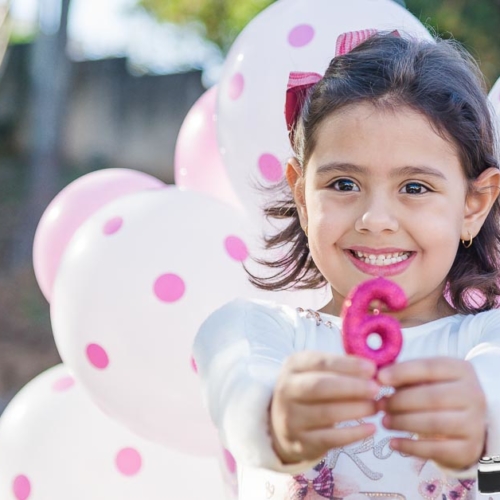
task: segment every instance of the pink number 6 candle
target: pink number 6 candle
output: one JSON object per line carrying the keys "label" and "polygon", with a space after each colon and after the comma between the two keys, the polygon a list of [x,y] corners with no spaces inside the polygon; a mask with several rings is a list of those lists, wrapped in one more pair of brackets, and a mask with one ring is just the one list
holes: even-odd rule
{"label": "pink number 6 candle", "polygon": [[[395,319],[383,314],[372,315],[368,313],[370,303],[375,300],[383,302],[392,311],[398,311],[404,309],[408,303],[403,290],[393,282],[380,277],[362,283],[356,287],[349,293],[344,302],[341,315],[343,320],[342,329],[343,342],[346,353],[360,356],[374,360],[379,368],[391,363],[397,358],[402,346],[402,336],[399,322]],[[367,342],[368,336],[374,333],[378,334],[383,342],[379,349],[372,349]]]}

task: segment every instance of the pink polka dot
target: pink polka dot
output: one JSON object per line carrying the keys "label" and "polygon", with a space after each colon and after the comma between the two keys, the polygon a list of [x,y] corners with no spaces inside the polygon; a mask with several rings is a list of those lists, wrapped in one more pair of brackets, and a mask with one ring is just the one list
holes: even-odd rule
{"label": "pink polka dot", "polygon": [[107,353],[104,348],[97,344],[89,344],[86,349],[86,354],[89,361],[93,366],[99,369],[104,369],[108,367],[109,363],[109,358]]}
{"label": "pink polka dot", "polygon": [[245,260],[248,256],[248,250],[246,244],[239,237],[235,236],[230,236],[225,239],[225,248],[230,257],[235,260],[241,262]]}
{"label": "pink polka dot", "polygon": [[195,360],[192,356],[191,358],[191,366],[192,370],[196,373],[198,373],[198,368]]}
{"label": "pink polka dot", "polygon": [[293,28],[290,32],[288,36],[288,41],[291,46],[296,47],[302,47],[310,43],[314,37],[315,33],[314,28],[310,25],[306,24],[302,24]]}
{"label": "pink polka dot", "polygon": [[19,475],[14,479],[13,484],[13,492],[16,500],[26,500],[29,498],[31,491],[31,485],[30,481],[27,477],[23,475]]}
{"label": "pink polka dot", "polygon": [[231,474],[235,474],[236,472],[236,462],[234,458],[230,452],[224,448],[223,452],[224,454],[224,458],[227,469]]}
{"label": "pink polka dot", "polygon": [[154,286],[154,292],[156,296],[160,301],[170,303],[181,299],[185,292],[185,283],[177,274],[165,274],[156,279]]}
{"label": "pink polka dot", "polygon": [[74,378],[70,376],[68,376],[60,379],[54,382],[52,387],[54,391],[58,392],[62,392],[65,391],[74,386],[75,382]]}
{"label": "pink polka dot", "polygon": [[123,224],[123,219],[120,217],[116,217],[111,219],[106,222],[103,228],[103,233],[106,235],[111,235],[119,231],[121,228]]}
{"label": "pink polka dot", "polygon": [[258,161],[258,166],[261,173],[265,180],[272,182],[276,182],[280,181],[283,177],[283,168],[279,159],[275,156],[271,154],[266,153],[261,155]]}
{"label": "pink polka dot", "polygon": [[233,100],[237,100],[242,94],[244,89],[245,83],[244,77],[241,73],[237,73],[233,75],[229,84],[229,97]]}
{"label": "pink polka dot", "polygon": [[118,471],[122,474],[126,476],[133,476],[137,474],[140,470],[142,466],[142,460],[141,456],[138,451],[132,448],[124,448],[118,452],[115,460]]}

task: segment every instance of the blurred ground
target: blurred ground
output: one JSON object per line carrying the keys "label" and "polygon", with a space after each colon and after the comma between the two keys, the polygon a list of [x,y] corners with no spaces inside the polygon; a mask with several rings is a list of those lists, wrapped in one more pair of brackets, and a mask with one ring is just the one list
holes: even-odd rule
{"label": "blurred ground", "polygon": [[20,166],[4,151],[0,165],[0,412],[7,401],[27,382],[44,370],[60,362],[59,356],[55,347],[49,321],[49,307],[36,282],[31,264],[13,271],[6,271],[6,262],[20,208],[22,196],[21,186],[25,169]]}
{"label": "blurred ground", "polygon": [[32,269],[28,267],[0,277],[0,409],[2,405],[2,399],[9,399],[27,382],[46,369],[60,362],[59,356],[55,347],[49,321],[49,310],[48,305],[37,287]]}

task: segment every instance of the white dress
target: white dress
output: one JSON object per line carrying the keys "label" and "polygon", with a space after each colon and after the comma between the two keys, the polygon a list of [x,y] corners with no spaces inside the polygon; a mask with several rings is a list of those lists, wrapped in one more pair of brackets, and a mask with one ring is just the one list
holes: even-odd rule
{"label": "white dress", "polygon": [[[202,384],[204,398],[225,446],[234,456],[238,465],[239,500],[301,500],[346,499],[353,500],[396,499],[500,499],[500,494],[481,495],[477,492],[476,471],[457,473],[440,469],[434,463],[403,455],[389,447],[389,438],[408,434],[387,430],[381,426],[381,414],[363,420],[377,424],[377,432],[370,439],[330,451],[320,463],[304,463],[284,466],[273,451],[268,431],[268,409],[275,383],[283,363],[290,354],[304,350],[314,350],[337,354],[344,354],[340,330],[341,320],[337,317],[321,313],[319,321],[311,314],[273,303],[238,299],[215,311],[203,324],[196,338],[193,352]],[[403,347],[397,361],[438,356],[447,356],[468,360],[473,364],[488,401],[489,421],[487,455],[500,455],[500,309],[472,315],[456,315],[436,320],[423,325],[403,329]]]}

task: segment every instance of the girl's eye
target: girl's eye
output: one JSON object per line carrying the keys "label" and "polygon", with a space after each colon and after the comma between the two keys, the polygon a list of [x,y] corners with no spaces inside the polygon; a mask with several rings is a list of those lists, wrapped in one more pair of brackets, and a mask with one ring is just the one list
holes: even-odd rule
{"label": "girl's eye", "polygon": [[332,184],[332,186],[335,190],[342,191],[359,191],[359,187],[356,184],[356,183],[351,180],[347,179],[339,179]]}
{"label": "girl's eye", "polygon": [[417,182],[411,182],[402,187],[402,191],[407,194],[423,194],[429,191],[429,189],[424,186],[424,185]]}

